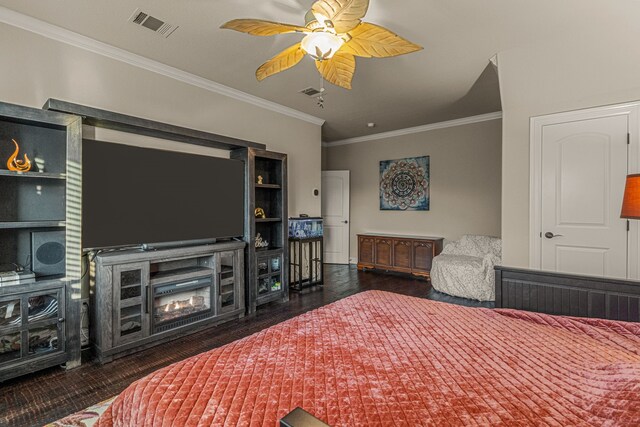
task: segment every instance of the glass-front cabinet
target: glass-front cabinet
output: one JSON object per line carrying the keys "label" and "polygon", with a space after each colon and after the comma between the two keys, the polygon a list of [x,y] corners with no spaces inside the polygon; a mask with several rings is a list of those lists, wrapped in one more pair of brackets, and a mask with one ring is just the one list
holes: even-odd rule
{"label": "glass-front cabinet", "polygon": [[116,345],[122,344],[139,339],[148,334],[148,310],[147,299],[148,295],[149,263],[133,263],[114,266],[113,270],[114,278],[114,299],[113,304],[114,340]]}
{"label": "glass-front cabinet", "polygon": [[0,367],[5,364],[34,359],[43,356],[61,354],[65,351],[64,330],[64,284],[59,287],[40,291],[22,293],[4,297],[0,297]]}
{"label": "glass-front cabinet", "polygon": [[258,289],[258,298],[260,298],[277,292],[281,292],[283,288],[282,279],[282,253],[278,251],[267,256],[262,256],[258,258],[257,267]]}
{"label": "glass-front cabinet", "polygon": [[218,313],[220,314],[236,310],[240,307],[240,297],[239,293],[240,287],[238,282],[240,277],[239,273],[241,268],[238,264],[238,260],[242,257],[237,256],[233,251],[227,251],[216,254],[218,266]]}

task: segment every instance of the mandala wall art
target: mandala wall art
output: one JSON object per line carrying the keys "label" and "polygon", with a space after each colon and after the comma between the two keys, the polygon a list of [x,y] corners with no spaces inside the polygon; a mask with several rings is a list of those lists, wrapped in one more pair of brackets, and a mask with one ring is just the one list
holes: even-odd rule
{"label": "mandala wall art", "polygon": [[429,188],[429,156],[424,156],[394,160],[380,161],[380,210],[405,210],[428,211],[430,203]]}

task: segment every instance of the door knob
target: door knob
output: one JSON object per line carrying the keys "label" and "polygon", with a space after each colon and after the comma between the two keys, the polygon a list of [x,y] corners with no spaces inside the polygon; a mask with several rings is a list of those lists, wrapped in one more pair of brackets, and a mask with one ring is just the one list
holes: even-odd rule
{"label": "door knob", "polygon": [[342,221],[342,223],[346,224],[349,222],[346,220],[344,221]]}
{"label": "door knob", "polygon": [[552,239],[556,237],[563,237],[563,235],[555,234],[551,232],[547,232],[546,231],[545,236],[548,239]]}

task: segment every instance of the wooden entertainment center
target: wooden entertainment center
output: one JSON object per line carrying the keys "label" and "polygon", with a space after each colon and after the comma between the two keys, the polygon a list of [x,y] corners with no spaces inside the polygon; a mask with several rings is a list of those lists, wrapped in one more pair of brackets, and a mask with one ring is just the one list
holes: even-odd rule
{"label": "wooden entertainment center", "polygon": [[[90,285],[91,340],[96,353],[103,362],[155,345],[180,335],[241,317],[261,303],[288,299],[287,200],[286,155],[267,151],[266,145],[52,99],[48,99],[42,110],[0,102],[0,161],[5,162],[13,150],[12,137],[20,142],[20,160],[26,152],[37,165],[32,171],[18,172],[5,169],[0,163],[0,184],[6,192],[0,202],[0,272],[5,272],[0,288],[0,381],[52,366],[65,364],[67,368],[79,367],[81,350],[81,300],[89,300]],[[245,163],[245,228],[243,241],[226,240],[212,244],[198,243],[188,246],[145,251],[128,249],[83,253],[81,244],[82,226],[82,125],[225,150]],[[62,265],[58,274],[37,274],[34,280],[27,274],[34,266],[33,254],[42,234],[54,232],[57,262]],[[270,246],[261,252],[255,249],[255,239],[257,231],[270,241]],[[267,211],[269,217],[256,219],[253,210],[257,203]],[[83,257],[93,262],[93,274],[83,273]],[[256,181],[258,174],[266,180],[262,184]],[[263,263],[268,270],[258,270]]]}

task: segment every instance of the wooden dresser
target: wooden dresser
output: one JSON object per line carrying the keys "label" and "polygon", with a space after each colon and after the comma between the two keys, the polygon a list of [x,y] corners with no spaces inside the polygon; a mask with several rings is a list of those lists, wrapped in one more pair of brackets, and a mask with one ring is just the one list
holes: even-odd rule
{"label": "wooden dresser", "polygon": [[358,235],[358,269],[363,270],[368,268],[407,273],[429,278],[433,258],[442,252],[444,238],[436,237],[393,235],[368,233]]}

